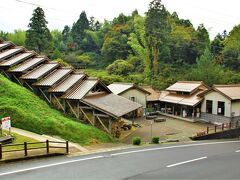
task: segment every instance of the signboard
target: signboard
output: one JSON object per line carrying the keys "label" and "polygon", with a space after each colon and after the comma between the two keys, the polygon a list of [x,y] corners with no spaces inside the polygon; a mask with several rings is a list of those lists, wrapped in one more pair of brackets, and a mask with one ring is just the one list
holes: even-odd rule
{"label": "signboard", "polygon": [[9,117],[4,117],[6,118],[2,118],[1,123],[2,121],[2,129],[9,130],[10,130],[11,126],[11,118]]}

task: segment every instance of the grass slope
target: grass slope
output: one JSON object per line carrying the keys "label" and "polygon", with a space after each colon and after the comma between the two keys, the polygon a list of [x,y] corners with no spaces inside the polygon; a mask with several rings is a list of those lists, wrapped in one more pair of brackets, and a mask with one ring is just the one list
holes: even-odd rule
{"label": "grass slope", "polygon": [[33,93],[22,87],[10,81],[2,75],[0,73],[0,118],[7,116],[11,116],[12,120],[12,126],[16,127],[37,133],[41,134],[54,135],[70,141],[82,144],[88,144],[97,140],[97,141],[105,143],[110,142],[114,140],[102,131],[94,127],[90,126],[77,122],[72,119],[66,117],[60,112],[48,106],[48,104]]}

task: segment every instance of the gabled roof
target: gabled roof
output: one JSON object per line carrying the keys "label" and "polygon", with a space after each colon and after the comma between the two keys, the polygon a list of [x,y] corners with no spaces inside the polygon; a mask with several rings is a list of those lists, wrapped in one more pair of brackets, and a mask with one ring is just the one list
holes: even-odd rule
{"label": "gabled roof", "polygon": [[133,83],[127,83],[118,82],[111,84],[108,86],[107,86],[114,94],[119,95],[125,92],[130,89],[134,89],[133,88],[140,90],[138,91],[141,91],[146,94],[150,94],[150,93],[142,88],[141,88]]}
{"label": "gabled roof", "polygon": [[63,80],[48,90],[48,92],[55,93],[64,93],[68,91],[70,89],[75,85],[80,83],[83,79],[84,77],[85,79],[86,75],[82,73],[75,72],[71,74]]}
{"label": "gabled roof", "polygon": [[63,96],[61,97],[65,99],[79,100],[81,99],[89,93],[99,82],[99,80],[98,79],[88,78],[86,80],[82,81],[71,89],[70,91]]}
{"label": "gabled roof", "polygon": [[50,74],[48,75],[38,82],[33,85],[38,86],[43,86],[50,87],[54,85],[54,84],[58,82],[63,78],[65,77],[73,71],[71,68],[67,68],[64,67],[60,68],[56,70]]}
{"label": "gabled roof", "polygon": [[201,86],[203,85],[206,86],[202,81],[179,81],[174,84],[170,86],[165,90],[170,91],[186,92],[191,93]]}
{"label": "gabled roof", "polygon": [[112,93],[110,94],[105,93],[101,93],[97,95],[92,95],[84,97],[81,101],[86,104],[92,106],[101,111],[105,112],[105,113],[118,118],[142,107],[142,105],[135,102],[129,100],[123,97],[116,95]]}
{"label": "gabled roof", "polygon": [[43,62],[47,60],[45,57],[38,56],[38,57],[33,58],[26,61],[22,63],[16,67],[10,70],[9,71],[9,72],[22,73],[29,70],[30,69],[34,68],[35,67]]}
{"label": "gabled roof", "polygon": [[213,90],[214,90],[222,94],[231,100],[240,100],[240,84],[235,84],[231,85],[213,85]]}
{"label": "gabled roof", "polygon": [[154,89],[153,87],[149,86],[142,86],[142,88],[150,93],[147,97],[147,101],[158,101],[160,96],[160,92]]}
{"label": "gabled roof", "polygon": [[51,72],[59,66],[61,64],[54,62],[48,62],[50,63],[43,64],[38,67],[37,67],[31,71],[27,73],[22,76],[21,75],[21,79],[28,80],[39,80],[37,79],[41,78],[47,74]]}
{"label": "gabled roof", "polygon": [[171,93],[168,91],[161,91],[159,99],[160,101],[165,102],[176,104],[191,106],[195,106],[199,104],[199,103],[203,101],[203,97],[201,97],[198,95],[207,90],[201,90],[199,91],[194,93],[190,95],[175,94]]}
{"label": "gabled roof", "polygon": [[1,61],[10,57],[24,50],[24,48],[22,47],[16,47],[14,48],[8,49],[2,52],[0,52],[0,61]]}
{"label": "gabled roof", "polygon": [[32,57],[32,56],[36,55],[35,52],[29,51],[25,51],[27,52],[22,53],[11,58],[7,60],[0,62],[0,66],[12,66],[18,64],[27,59]]}

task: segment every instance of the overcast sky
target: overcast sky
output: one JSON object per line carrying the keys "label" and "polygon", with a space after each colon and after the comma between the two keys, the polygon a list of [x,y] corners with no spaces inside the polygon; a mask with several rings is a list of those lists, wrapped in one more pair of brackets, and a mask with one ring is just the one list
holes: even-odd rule
{"label": "overcast sky", "polygon": [[[104,19],[111,20],[119,14],[122,13],[129,15],[133,10],[138,9],[139,13],[143,15],[147,11],[150,0],[1,0],[0,9],[0,30],[11,32],[17,29],[22,29],[26,30],[33,11],[37,5],[41,6],[45,12],[47,21],[49,22],[48,26],[51,30],[56,29],[62,30],[65,25],[72,25],[78,18],[81,11],[85,10],[88,16],[88,17],[93,16],[102,22]],[[225,29],[229,32],[234,26],[240,24],[239,1],[237,0],[230,0],[226,1],[220,0],[162,0],[163,3],[171,13],[176,11],[180,18],[190,19],[194,26],[196,27],[202,22],[210,32],[210,36],[213,37],[218,33],[222,33]]]}

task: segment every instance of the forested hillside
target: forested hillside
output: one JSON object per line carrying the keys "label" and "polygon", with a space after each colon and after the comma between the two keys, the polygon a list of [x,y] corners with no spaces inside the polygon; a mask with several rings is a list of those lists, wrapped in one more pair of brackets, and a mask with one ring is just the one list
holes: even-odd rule
{"label": "forested hillside", "polygon": [[110,83],[114,81],[123,81],[134,82],[138,84],[148,84],[161,89],[178,80],[204,80],[208,85],[217,84],[240,83],[240,49],[240,25],[233,28],[231,32],[221,32],[211,41],[207,30],[202,23],[195,29],[190,20],[179,18],[176,12],[170,13],[159,0],[154,0],[149,4],[149,8],[144,16],[140,16],[137,10],[133,11],[131,15],[120,14],[111,21],[98,22],[94,17],[88,17],[84,11],[80,13],[79,18],[71,25],[66,25],[63,30],[54,30],[50,32],[47,27],[47,23],[44,11],[40,8],[35,9],[27,31],[17,30],[13,33],[1,32],[0,36],[4,39],[12,41],[17,44],[47,55],[53,60],[56,59],[62,60],[79,68],[86,68],[86,72],[90,75],[101,77],[106,83]]}

